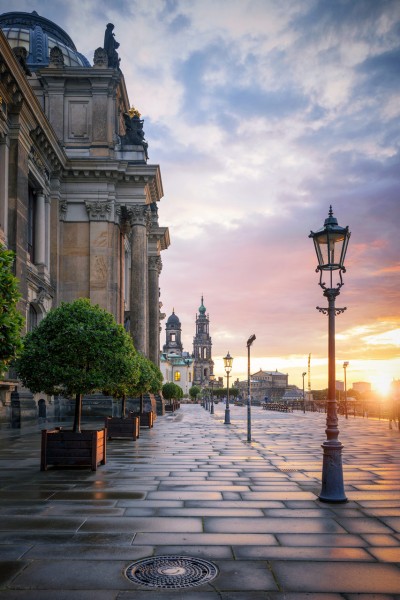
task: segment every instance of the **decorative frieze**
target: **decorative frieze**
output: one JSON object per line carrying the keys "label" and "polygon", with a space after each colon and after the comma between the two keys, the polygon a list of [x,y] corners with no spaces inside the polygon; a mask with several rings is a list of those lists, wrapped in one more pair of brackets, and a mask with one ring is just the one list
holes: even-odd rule
{"label": "decorative frieze", "polygon": [[108,201],[85,201],[86,209],[90,220],[103,221],[108,220],[111,215],[112,203]]}

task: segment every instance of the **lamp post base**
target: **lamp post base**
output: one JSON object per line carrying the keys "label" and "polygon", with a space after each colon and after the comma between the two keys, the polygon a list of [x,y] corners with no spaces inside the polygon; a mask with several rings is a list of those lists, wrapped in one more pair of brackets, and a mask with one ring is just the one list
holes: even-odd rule
{"label": "lamp post base", "polygon": [[323,452],[322,485],[321,491],[318,497],[320,501],[324,502],[339,503],[347,502],[347,498],[345,495],[344,488],[342,464],[342,444],[338,441],[327,441],[322,444]]}
{"label": "lamp post base", "polygon": [[225,411],[225,419],[224,424],[230,425],[231,424],[230,417],[230,410],[228,407]]}

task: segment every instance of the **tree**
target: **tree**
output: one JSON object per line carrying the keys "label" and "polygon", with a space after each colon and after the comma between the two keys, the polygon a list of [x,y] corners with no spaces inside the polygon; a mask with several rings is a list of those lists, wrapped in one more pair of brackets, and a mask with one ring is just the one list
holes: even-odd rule
{"label": "tree", "polygon": [[189,390],[189,394],[191,398],[195,399],[199,396],[201,392],[201,388],[199,386],[193,385]]}
{"label": "tree", "polygon": [[180,387],[177,385],[171,382],[164,384],[162,388],[162,394],[165,399],[170,400],[180,398],[183,393]]}
{"label": "tree", "polygon": [[131,389],[138,383],[140,376],[139,366],[131,338],[128,336],[132,344],[132,351],[126,356],[121,357],[121,360],[117,366],[115,374],[114,382],[103,390],[106,395],[110,395],[116,398],[122,398],[121,413],[123,419],[126,414],[126,397],[130,392]]}
{"label": "tree", "polygon": [[125,367],[131,368],[131,361],[134,350],[131,338],[121,325],[117,324],[112,314],[96,305],[92,305],[89,300],[80,298],[71,303],[63,303],[57,308],[51,310],[35,329],[25,336],[23,352],[17,362],[17,371],[24,385],[34,393],[61,394],[76,398],[73,432],[80,432],[82,405],[82,396],[123,383],[122,375]]}
{"label": "tree", "polygon": [[16,305],[21,296],[18,291],[18,279],[12,274],[12,267],[14,259],[14,253],[6,249],[0,245],[0,379],[7,369],[10,362],[18,356],[22,349],[22,345],[21,331],[24,324],[24,317],[16,310]]}
{"label": "tree", "polygon": [[139,374],[139,378],[135,385],[130,387],[129,394],[134,397],[139,396],[140,398],[140,414],[143,414],[143,395],[148,392],[152,393],[156,393],[160,390],[163,378],[162,373],[154,363],[141,354],[137,352],[135,359],[138,366]]}

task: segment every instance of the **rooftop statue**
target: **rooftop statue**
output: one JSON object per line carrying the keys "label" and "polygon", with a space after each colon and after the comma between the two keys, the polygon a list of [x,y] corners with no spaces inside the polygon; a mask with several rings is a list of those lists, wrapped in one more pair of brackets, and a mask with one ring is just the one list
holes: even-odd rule
{"label": "rooftop statue", "polygon": [[134,145],[141,145],[144,150],[146,159],[148,159],[148,152],[147,154],[148,145],[144,138],[143,123],[145,122],[140,118],[140,114],[137,109],[131,108],[128,113],[124,113],[125,130],[126,132],[124,136],[121,136],[121,146]]}
{"label": "rooftop statue", "polygon": [[117,49],[120,45],[116,40],[113,32],[114,26],[112,23],[108,23],[106,28],[104,40],[104,50],[106,51],[108,59],[108,67],[118,69],[119,67],[120,60],[118,56]]}

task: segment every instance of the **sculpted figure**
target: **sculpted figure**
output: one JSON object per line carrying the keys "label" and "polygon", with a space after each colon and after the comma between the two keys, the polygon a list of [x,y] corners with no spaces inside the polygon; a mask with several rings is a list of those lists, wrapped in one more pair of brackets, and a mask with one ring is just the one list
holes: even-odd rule
{"label": "sculpted figure", "polygon": [[25,47],[21,47],[19,46],[12,49],[21,66],[26,75],[30,76],[32,74],[27,64],[27,61],[28,53]]}
{"label": "sculpted figure", "polygon": [[94,57],[94,66],[96,67],[103,68],[107,68],[108,66],[108,57],[107,53],[104,49],[99,47],[95,50]]}
{"label": "sculpted figure", "polygon": [[104,50],[106,51],[108,59],[108,68],[119,68],[120,60],[118,56],[117,49],[120,45],[116,40],[113,32],[114,26],[112,23],[108,23],[106,29],[104,40]]}
{"label": "sculpted figure", "polygon": [[122,146],[131,145],[141,145],[144,150],[146,159],[148,159],[148,151],[147,153],[148,145],[144,138],[145,134],[143,130],[143,125],[144,121],[140,117],[140,113],[132,108],[128,113],[124,113],[123,118],[124,116],[125,130],[125,136],[121,136],[121,142]]}
{"label": "sculpted figure", "polygon": [[64,65],[64,56],[61,50],[58,46],[54,46],[50,51],[50,66],[57,67],[63,67]]}

